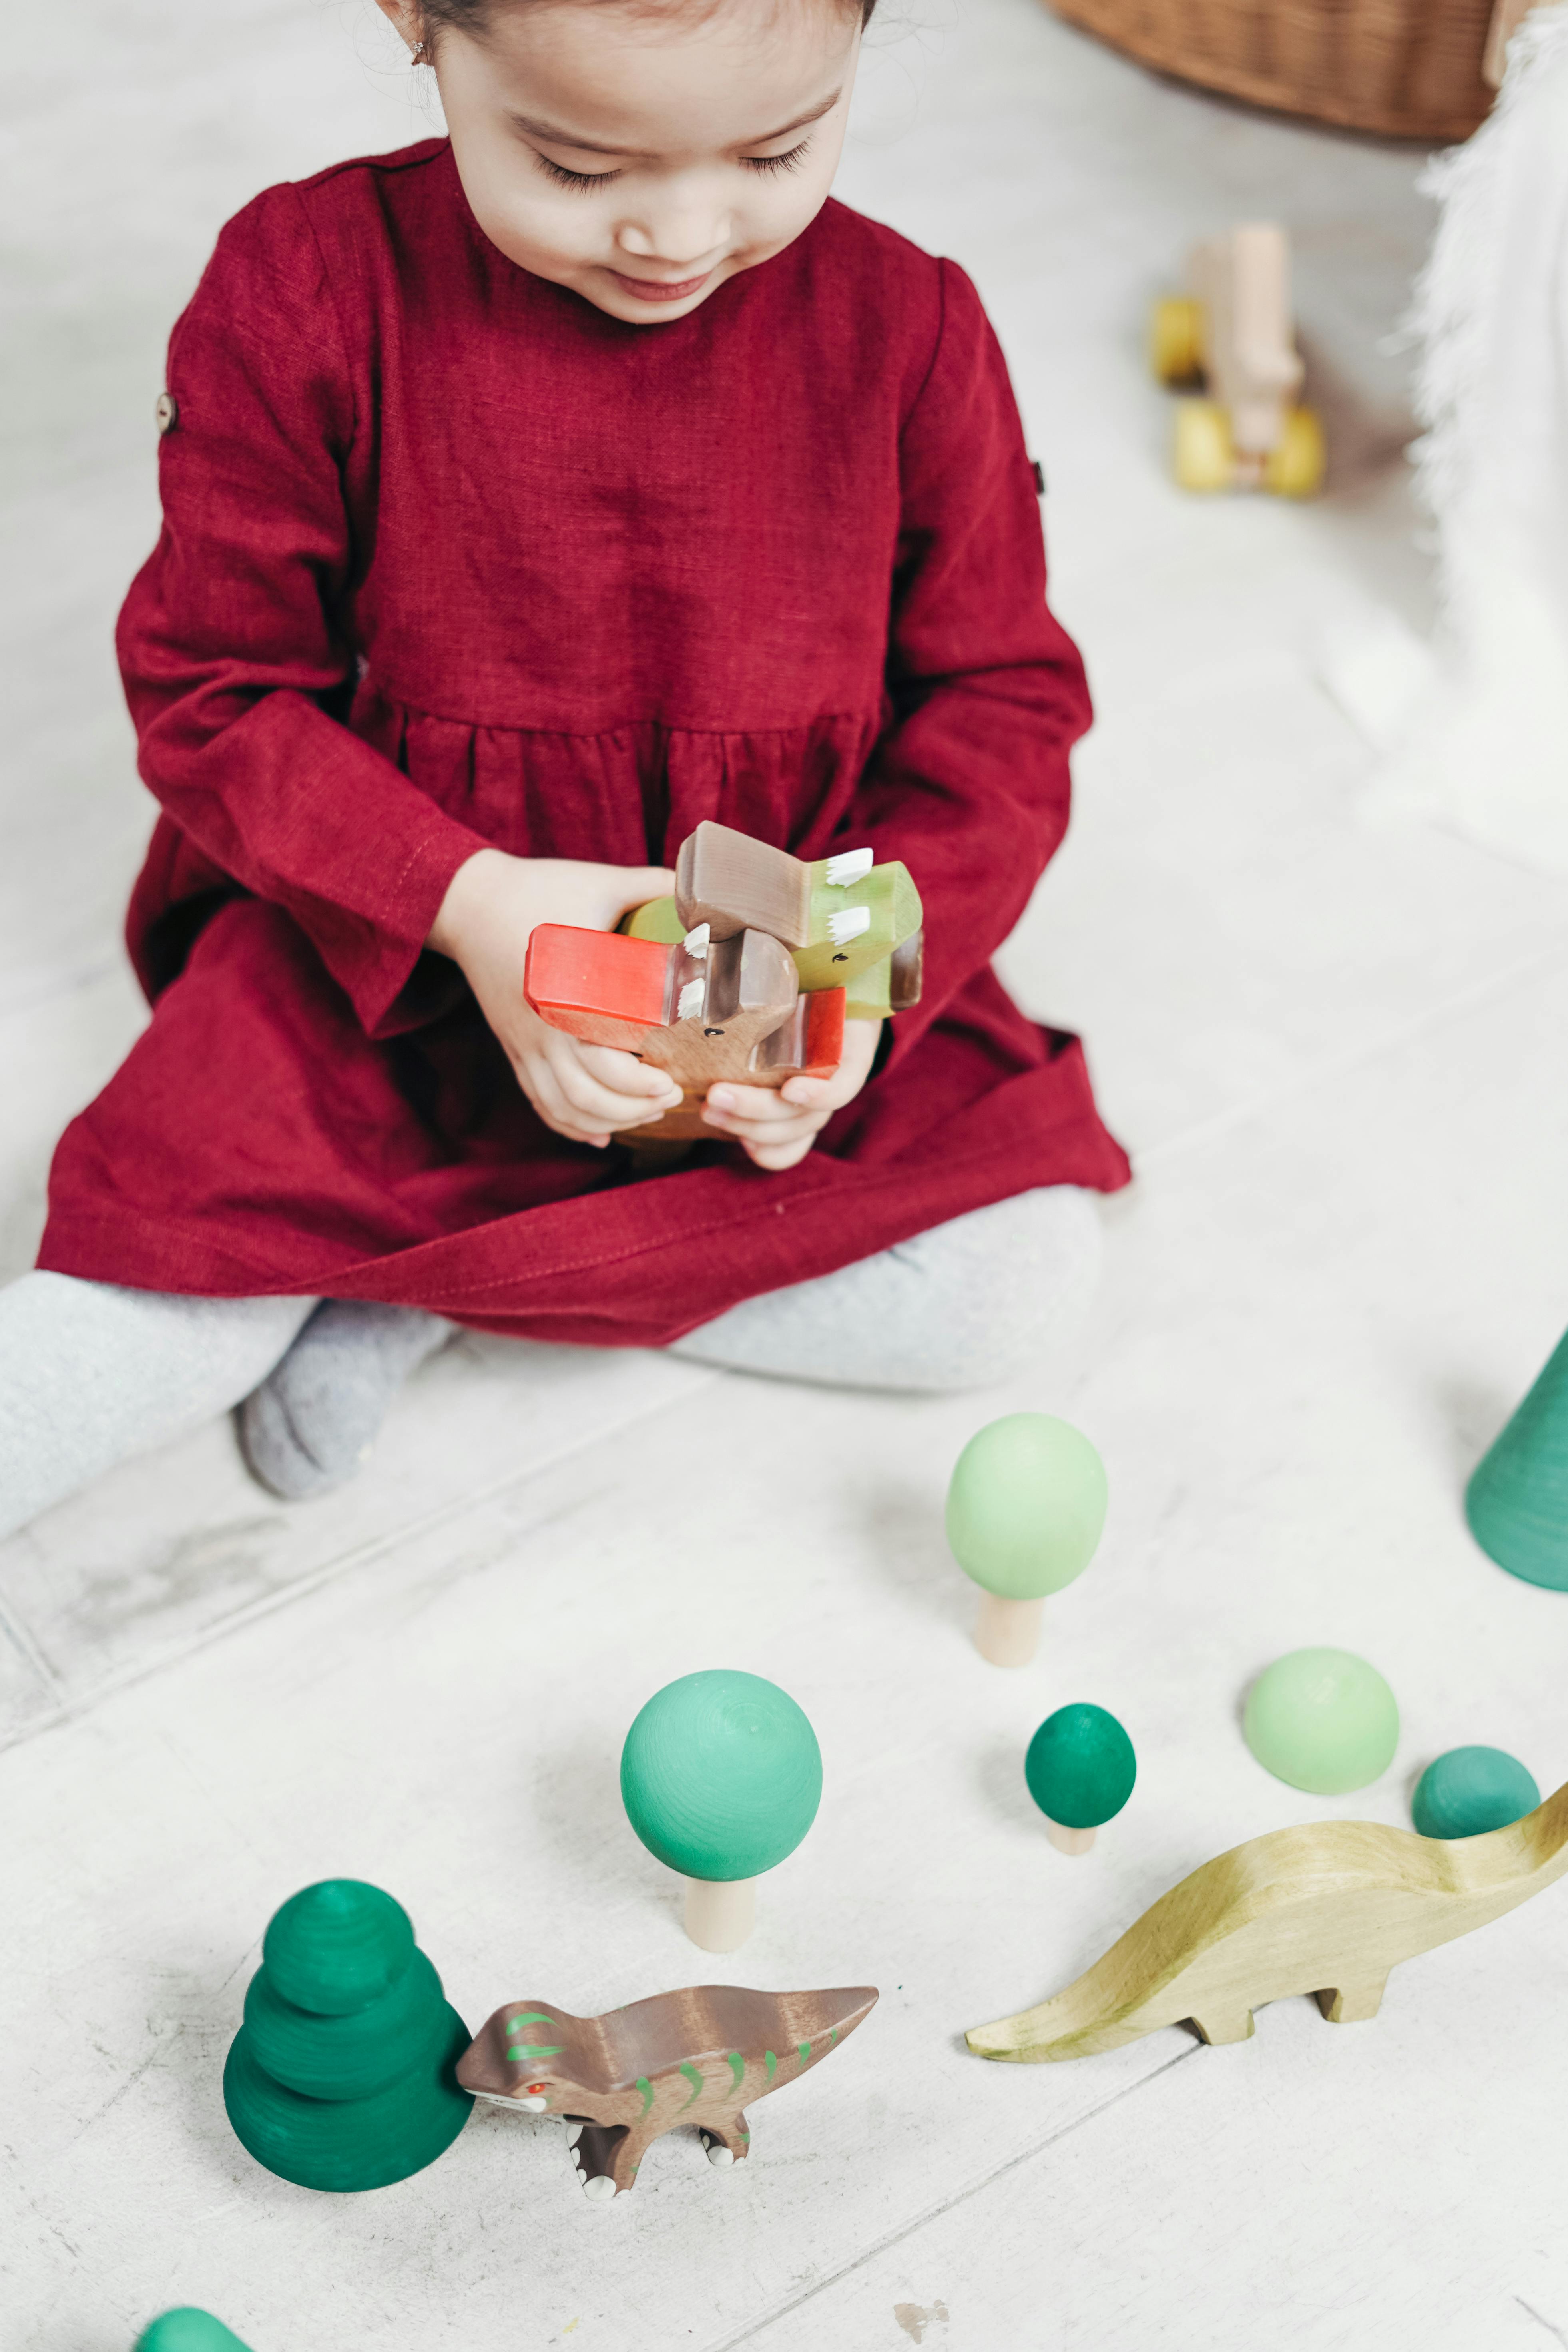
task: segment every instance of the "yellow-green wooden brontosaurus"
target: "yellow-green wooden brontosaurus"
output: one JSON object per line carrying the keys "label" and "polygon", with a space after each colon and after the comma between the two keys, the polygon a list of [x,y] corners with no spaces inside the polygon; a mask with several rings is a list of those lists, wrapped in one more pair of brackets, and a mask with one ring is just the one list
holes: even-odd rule
{"label": "yellow-green wooden brontosaurus", "polygon": [[1391,1968],[1504,1915],[1568,1872],[1568,1785],[1510,1827],[1447,1842],[1365,1822],[1328,1822],[1268,1832],[1209,1861],[1163,1895],[1079,1979],[1053,1998],[1026,2011],[968,2032],[968,2046],[980,2056],[1020,2063],[1053,2062],[1107,2052],[1166,2025],[1189,2021],[1210,2044],[1240,2041],[1253,2033],[1253,2010],[1283,1997],[1312,1993],[1333,2023],[1367,2020],[1376,2014]]}

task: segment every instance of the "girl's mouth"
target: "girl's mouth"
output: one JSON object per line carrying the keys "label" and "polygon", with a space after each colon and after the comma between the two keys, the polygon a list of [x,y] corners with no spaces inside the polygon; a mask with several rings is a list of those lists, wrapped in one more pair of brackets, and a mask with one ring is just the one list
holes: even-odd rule
{"label": "girl's mouth", "polygon": [[683,299],[698,291],[712,274],[710,269],[694,277],[676,281],[635,278],[612,269],[610,274],[626,293],[636,299],[653,303],[667,303]]}

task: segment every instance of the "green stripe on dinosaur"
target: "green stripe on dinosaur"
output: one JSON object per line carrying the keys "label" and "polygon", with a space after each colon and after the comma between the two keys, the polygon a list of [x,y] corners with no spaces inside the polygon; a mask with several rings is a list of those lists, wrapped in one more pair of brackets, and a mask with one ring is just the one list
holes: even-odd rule
{"label": "green stripe on dinosaur", "polygon": [[800,2063],[803,2067],[809,2063],[811,2054],[811,2044],[808,2041],[797,2045],[797,2053]]}
{"label": "green stripe on dinosaur", "polygon": [[837,2028],[829,2029],[828,2041],[828,2047],[831,2048],[836,2043],[837,2037]]}
{"label": "green stripe on dinosaur", "polygon": [[728,2061],[732,2077],[732,2091],[739,2093],[744,2077],[746,2061],[739,2052],[732,2052],[729,2054]]}
{"label": "green stripe on dinosaur", "polygon": [[691,2062],[683,2062],[678,2071],[694,2085],[689,2096],[679,2112],[683,2113],[700,2096],[704,2086],[704,2079],[700,2071]]}
{"label": "green stripe on dinosaur", "polygon": [[771,2084],[776,2073],[777,2062],[776,2054],[770,2049],[764,2052],[764,2064],[767,2082]]}
{"label": "green stripe on dinosaur", "polygon": [[650,2082],[646,2076],[639,2076],[636,2081],[635,2086],[641,2095],[643,2104],[639,2121],[646,2117],[653,2103],[654,2094]]}
{"label": "green stripe on dinosaur", "polygon": [[522,2028],[536,2022],[542,2022],[554,2028],[556,2021],[551,2016],[542,2012],[533,2012],[512,2019],[506,2029],[509,2034],[515,2034]]}
{"label": "green stripe on dinosaur", "polygon": [[509,2047],[507,2054],[509,2061],[534,2061],[562,2053],[565,2045],[543,2045],[523,2044]]}

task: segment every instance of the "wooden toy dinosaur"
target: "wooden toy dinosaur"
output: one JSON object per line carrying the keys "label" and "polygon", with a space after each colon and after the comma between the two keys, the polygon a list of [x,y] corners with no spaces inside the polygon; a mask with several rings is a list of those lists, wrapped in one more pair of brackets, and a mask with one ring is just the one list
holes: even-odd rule
{"label": "wooden toy dinosaur", "polygon": [[1437,1841],[1378,1824],[1337,1821],[1278,1830],[1206,1863],[1157,1901],[1100,1959],[1067,1990],[1029,2011],[971,2031],[965,2040],[977,2055],[1016,2063],[1053,2062],[1107,2052],[1171,2023],[1190,2021],[1207,2043],[1233,2042],[1252,2035],[1254,2010],[1276,1999],[1311,1992],[1330,2022],[1360,2021],[1375,2016],[1392,1967],[1496,1919],[1568,1872],[1568,1783],[1543,1804],[1509,1826],[1468,1838]]}
{"label": "wooden toy dinosaur", "polygon": [[791,954],[776,939],[752,928],[720,940],[693,932],[679,946],[564,926],[539,925],[531,935],[525,961],[524,995],[542,1019],[590,1043],[625,1048],[677,1080],[687,1098],[679,1108],[637,1131],[639,1139],[710,1136],[699,1108],[710,1087],[726,1078],[778,1088],[793,1075],[830,1076],[841,1058],[846,997],[841,988],[802,994]]}
{"label": "wooden toy dinosaur", "polygon": [[479,2099],[531,2112],[557,2114],[574,2130],[574,2159],[589,2197],[603,2199],[631,2188],[651,2142],[679,2125],[695,2126],[713,2164],[729,2164],[749,2155],[751,2137],[743,2105],[797,2078],[854,2031],[874,2007],[879,1992],[868,1987],[773,1994],[728,1986],[700,1986],[655,1997],[585,2020],[531,1997],[494,2012],[458,2065],[458,2081]]}

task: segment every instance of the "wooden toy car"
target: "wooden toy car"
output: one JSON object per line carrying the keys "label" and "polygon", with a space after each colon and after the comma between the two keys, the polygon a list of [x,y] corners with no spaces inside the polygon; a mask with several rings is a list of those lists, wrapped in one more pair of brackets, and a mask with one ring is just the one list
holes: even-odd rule
{"label": "wooden toy car", "polygon": [[1152,362],[1156,380],[1170,387],[1201,387],[1206,396],[1184,399],[1175,413],[1174,472],[1179,486],[1197,492],[1246,488],[1299,499],[1314,496],[1322,485],[1326,458],[1322,425],[1315,413],[1298,403],[1303,371],[1293,332],[1289,243],[1282,226],[1253,223],[1196,247],[1189,262],[1190,294],[1158,300],[1152,320]]}

